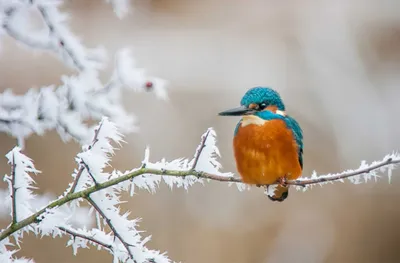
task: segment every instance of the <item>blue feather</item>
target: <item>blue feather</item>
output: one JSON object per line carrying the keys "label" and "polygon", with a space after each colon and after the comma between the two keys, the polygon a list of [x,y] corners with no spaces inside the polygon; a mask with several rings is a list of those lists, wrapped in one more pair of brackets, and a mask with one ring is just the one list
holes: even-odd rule
{"label": "blue feather", "polygon": [[280,119],[284,120],[285,118],[285,117],[279,114],[277,114],[273,112],[268,110],[264,110],[264,111],[255,112],[254,115],[264,120],[269,120]]}
{"label": "blue feather", "polygon": [[241,105],[244,105],[248,107],[251,104],[259,104],[264,103],[267,105],[276,105],[279,110],[283,111],[285,110],[285,106],[279,94],[279,93],[272,89],[267,87],[255,87],[248,90],[243,97],[241,101]]}
{"label": "blue feather", "polygon": [[285,122],[287,126],[291,129],[294,135],[298,148],[298,154],[299,162],[302,169],[303,167],[303,133],[301,128],[296,120],[289,116],[286,116],[285,118]]}

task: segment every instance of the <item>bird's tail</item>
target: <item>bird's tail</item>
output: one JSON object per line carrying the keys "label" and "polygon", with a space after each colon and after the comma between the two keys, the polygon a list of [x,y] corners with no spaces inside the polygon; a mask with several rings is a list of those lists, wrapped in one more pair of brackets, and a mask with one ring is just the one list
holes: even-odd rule
{"label": "bird's tail", "polygon": [[267,195],[270,200],[275,201],[281,202],[285,200],[288,196],[289,192],[289,187],[287,184],[286,186],[282,185],[269,185],[267,188]]}

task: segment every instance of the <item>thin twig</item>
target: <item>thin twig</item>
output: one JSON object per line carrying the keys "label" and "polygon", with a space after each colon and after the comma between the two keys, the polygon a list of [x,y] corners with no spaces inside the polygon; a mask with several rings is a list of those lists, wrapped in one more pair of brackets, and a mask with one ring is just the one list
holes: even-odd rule
{"label": "thin twig", "polygon": [[82,165],[81,167],[77,173],[75,177],[75,179],[71,188],[69,192],[69,194],[73,193],[75,190],[77,185],[82,173],[83,173],[84,169],[84,168]]}
{"label": "thin twig", "polygon": [[103,242],[98,240],[93,237],[87,236],[85,235],[64,227],[58,226],[60,227],[56,227],[59,229],[62,231],[63,231],[75,238],[77,237],[88,240],[101,246],[112,251],[112,245],[104,243]]}
{"label": "thin twig", "polygon": [[17,7],[11,7],[3,13],[6,15],[6,20],[5,18],[2,26],[5,31],[9,36],[22,43],[30,47],[38,49],[53,49],[52,44],[51,46],[50,42],[44,43],[39,42],[34,40],[34,39],[28,37],[28,36],[21,33],[11,26],[9,22],[17,11]]}
{"label": "thin twig", "polygon": [[337,181],[351,177],[368,173],[379,168],[392,164],[395,164],[400,163],[400,159],[395,159],[394,161],[391,157],[387,159],[382,161],[376,164],[363,169],[359,169],[354,171],[339,173],[334,175],[326,176],[319,176],[318,178],[306,179],[302,179],[290,181],[287,181],[287,184],[292,185],[297,185],[301,186],[305,185],[316,184],[326,182],[330,182]]}
{"label": "thin twig", "polygon": [[36,41],[33,39],[25,35],[11,27],[7,24],[6,23],[3,27],[9,36],[31,48],[50,50],[55,49],[49,44],[51,43],[43,43]]}
{"label": "thin twig", "polygon": [[111,230],[116,238],[118,238],[128,252],[130,258],[135,262],[137,262],[136,261],[133,256],[132,252],[131,252],[129,247],[133,245],[127,243],[121,236],[116,229],[111,221],[105,214],[101,209],[94,201],[93,199],[88,196],[86,199],[94,208],[106,221]]}
{"label": "thin twig", "polygon": [[98,183],[93,174],[92,174],[90,169],[88,165],[82,160],[81,164],[82,163],[84,168],[84,170],[85,168],[87,172],[92,179],[96,186]]}
{"label": "thin twig", "polygon": [[202,136],[200,145],[199,145],[197,150],[195,154],[194,161],[191,169],[194,170],[195,170],[197,164],[203,150],[205,148],[207,139],[211,131],[212,130],[208,130],[207,133]]}
{"label": "thin twig", "polygon": [[[86,168],[89,174],[97,186],[97,183],[94,177],[90,172],[89,168],[83,160],[81,160],[83,164],[80,168],[76,176],[72,186],[69,192],[69,193],[73,193],[74,192],[82,174],[85,168]],[[94,137],[91,145],[89,145],[88,150],[91,150],[93,146],[97,143],[98,139],[98,136],[103,124],[103,122],[102,121],[99,125],[99,126],[95,131]]]}
{"label": "thin twig", "polygon": [[[58,35],[56,31],[55,26],[49,17],[47,9],[43,6],[42,5],[38,5],[38,9],[50,33],[50,34],[54,35],[57,39],[57,43],[59,44],[60,48],[64,50],[66,53],[71,59],[74,65],[78,70],[82,71],[85,69],[83,65],[78,61],[75,55],[71,49],[67,46],[64,39],[62,39],[62,36]],[[54,50],[57,50],[57,48],[53,46]]]}
{"label": "thin twig", "polygon": [[13,123],[14,125],[16,124],[18,125],[25,126],[33,131],[35,131],[35,130],[31,124],[21,119],[14,118],[12,119],[0,118],[0,123],[2,123],[7,126],[11,126]]}
{"label": "thin twig", "polygon": [[82,142],[84,139],[83,137],[73,132],[64,121],[61,120],[60,115],[61,114],[58,114],[58,118],[57,122],[56,127],[60,128],[67,134],[78,142]]}
{"label": "thin twig", "polygon": [[15,159],[15,155],[13,154],[11,170],[11,175],[12,183],[11,181],[12,193],[12,225],[14,225],[17,223],[16,200],[16,195],[17,189],[15,186],[16,168]]}
{"label": "thin twig", "polygon": [[67,54],[71,59],[76,67],[80,70],[84,70],[84,68],[77,60],[75,56],[71,50],[67,48],[64,42],[61,38],[61,36],[56,35],[55,27],[49,17],[46,8],[43,6],[38,6],[38,10],[42,16],[43,20],[47,27],[50,33],[57,37],[58,41],[60,47],[55,46],[51,41],[48,41],[43,43],[35,40],[11,27],[8,22],[16,12],[18,10],[14,7],[12,7],[4,13],[8,16],[7,17],[6,22],[2,26],[9,36],[22,43],[32,48],[47,50],[55,51],[56,52],[58,48],[62,48]]}
{"label": "thin twig", "polygon": [[99,126],[95,131],[94,137],[91,145],[88,146],[89,150],[93,148],[91,147],[95,147],[94,146],[98,141],[98,137],[101,129],[103,125],[103,123],[102,121],[99,125]]}

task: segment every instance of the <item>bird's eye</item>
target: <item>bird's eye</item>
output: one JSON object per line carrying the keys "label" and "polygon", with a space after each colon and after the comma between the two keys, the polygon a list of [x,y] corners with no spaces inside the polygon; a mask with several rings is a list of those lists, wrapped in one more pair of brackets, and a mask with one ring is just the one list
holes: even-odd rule
{"label": "bird's eye", "polygon": [[259,104],[259,105],[258,109],[261,110],[265,109],[267,106],[267,104],[266,103],[263,103]]}

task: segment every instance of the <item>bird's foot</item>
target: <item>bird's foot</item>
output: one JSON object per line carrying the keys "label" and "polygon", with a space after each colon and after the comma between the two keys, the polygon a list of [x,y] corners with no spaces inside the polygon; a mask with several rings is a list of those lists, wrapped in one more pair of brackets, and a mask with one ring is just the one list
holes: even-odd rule
{"label": "bird's foot", "polygon": [[283,186],[287,186],[287,177],[285,176],[281,176],[283,177],[278,178],[277,182],[281,185]]}

